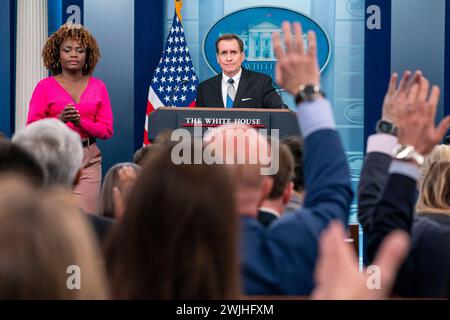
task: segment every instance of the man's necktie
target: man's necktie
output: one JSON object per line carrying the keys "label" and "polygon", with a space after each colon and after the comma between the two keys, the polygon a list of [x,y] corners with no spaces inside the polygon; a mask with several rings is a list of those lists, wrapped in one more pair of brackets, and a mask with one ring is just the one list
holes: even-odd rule
{"label": "man's necktie", "polygon": [[233,106],[234,101],[236,93],[236,91],[234,85],[234,81],[231,77],[230,79],[228,79],[227,95],[226,104],[226,108],[232,108]]}

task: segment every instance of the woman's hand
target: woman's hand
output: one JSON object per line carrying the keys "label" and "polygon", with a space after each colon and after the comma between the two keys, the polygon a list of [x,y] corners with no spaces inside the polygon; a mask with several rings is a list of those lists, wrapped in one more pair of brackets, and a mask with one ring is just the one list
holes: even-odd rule
{"label": "woman's hand", "polygon": [[80,122],[80,115],[78,110],[72,104],[68,104],[65,108],[61,113],[58,118],[64,123],[71,122],[76,126],[79,126]]}
{"label": "woman's hand", "polygon": [[123,217],[128,199],[129,196],[138,176],[138,174],[134,168],[130,166],[122,166],[118,171],[118,184],[113,189],[114,216],[115,218],[120,220]]}

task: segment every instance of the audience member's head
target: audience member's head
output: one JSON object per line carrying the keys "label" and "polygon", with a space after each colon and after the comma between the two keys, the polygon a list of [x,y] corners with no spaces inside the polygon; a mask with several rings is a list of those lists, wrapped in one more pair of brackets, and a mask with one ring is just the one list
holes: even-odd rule
{"label": "audience member's head", "polygon": [[418,184],[419,190],[425,176],[433,163],[439,161],[450,161],[450,146],[442,144],[435,146],[433,149],[425,158],[424,164],[421,167],[421,173]]}
{"label": "audience member's head", "polygon": [[133,163],[134,163],[140,166],[143,166],[144,160],[147,154],[152,146],[152,144],[148,144],[137,150],[134,154],[133,159]]}
{"label": "audience member's head", "polygon": [[170,143],[171,141],[172,130],[166,130],[157,135],[151,142],[151,144],[146,145],[141,148],[135,152],[133,159],[133,162],[138,165],[143,166],[145,162],[144,159],[145,159],[155,150],[155,146],[157,145]]}
{"label": "audience member's head", "polygon": [[34,155],[46,171],[47,183],[49,187],[57,186],[72,189],[80,173],[83,157],[83,152],[80,138],[78,134],[73,131],[60,121],[53,119],[45,119],[31,123],[14,134],[12,141],[20,145]]}
{"label": "audience member's head", "polygon": [[[272,189],[273,180],[270,176],[262,174],[264,168],[273,164],[270,151],[271,147],[266,137],[259,134],[258,131],[250,127],[242,125],[223,125],[203,137],[208,150],[215,150],[216,157],[222,159],[229,171],[231,175],[238,214],[256,217],[260,206]],[[263,157],[269,157],[269,163],[263,163]]]}
{"label": "audience member's head", "polygon": [[45,180],[44,171],[36,159],[27,151],[18,145],[6,140],[0,141],[0,174],[8,173],[22,176],[22,177],[27,179],[36,187],[43,187]]}
{"label": "audience member's head", "polygon": [[169,143],[171,140],[171,138],[173,130],[164,130],[164,131],[158,134],[152,142],[152,144],[162,144]]}
{"label": "audience member's head", "polygon": [[99,251],[91,231],[70,201],[63,194],[44,193],[26,184],[17,177],[13,179],[3,179],[0,183],[0,299],[104,299],[108,297],[104,272],[101,267]]}
{"label": "audience member's head", "polygon": [[431,165],[421,184],[419,196],[416,207],[416,212],[421,213],[437,213],[450,214],[450,161],[434,161]]}
{"label": "audience member's head", "polygon": [[153,155],[158,148],[159,148],[160,144],[148,144],[137,151],[134,155],[133,162],[138,165],[142,167],[144,167],[147,160],[149,158]]}
{"label": "audience member's head", "polygon": [[289,136],[291,137],[284,138],[281,143],[288,146],[293,156],[294,162],[294,176],[293,180],[294,184],[294,190],[298,192],[304,192],[304,183],[303,160],[303,139],[299,136]]}
{"label": "audience member's head", "polygon": [[6,140],[6,135],[2,132],[0,130],[0,141],[5,140]]}
{"label": "audience member's head", "polygon": [[271,138],[271,145],[278,146],[279,162],[277,173],[271,175],[273,182],[272,188],[269,194],[262,203],[258,215],[258,219],[263,225],[267,226],[286,211],[288,203],[290,203],[293,192],[293,184],[292,179],[294,176],[294,164],[293,157],[290,150],[286,145],[282,144],[275,138]]}
{"label": "audience member's head", "polygon": [[141,171],[141,167],[133,163],[119,163],[110,168],[105,176],[100,196],[100,214],[107,217],[119,219],[121,218],[129,196],[130,191],[134,183],[137,176]]}
{"label": "audience member's head", "polygon": [[227,172],[222,165],[207,165],[175,164],[172,160],[172,147],[167,145],[160,148],[148,160],[133,189],[123,218],[112,235],[106,251],[108,269],[114,298],[135,299],[220,299],[235,298],[239,291],[238,287],[237,232],[237,219],[232,194],[233,190]]}
{"label": "audience member's head", "polygon": [[[293,157],[287,145],[281,144],[279,142],[279,169],[277,173],[272,176],[273,181],[273,185],[270,193],[267,198],[271,200],[279,199],[284,196],[287,198],[290,198],[291,184],[292,179],[294,175],[294,162]],[[289,201],[289,199],[286,200]]]}

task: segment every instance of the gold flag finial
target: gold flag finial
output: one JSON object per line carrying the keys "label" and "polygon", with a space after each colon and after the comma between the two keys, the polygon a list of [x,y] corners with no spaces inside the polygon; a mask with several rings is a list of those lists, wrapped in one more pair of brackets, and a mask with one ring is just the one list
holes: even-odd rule
{"label": "gold flag finial", "polygon": [[182,4],[182,0],[175,0],[175,9],[178,17],[181,23],[182,20],[181,12]]}

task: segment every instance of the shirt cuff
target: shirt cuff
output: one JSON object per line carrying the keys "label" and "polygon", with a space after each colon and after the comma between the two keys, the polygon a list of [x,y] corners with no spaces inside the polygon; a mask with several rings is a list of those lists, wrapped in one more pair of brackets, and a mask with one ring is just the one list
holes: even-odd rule
{"label": "shirt cuff", "polygon": [[367,143],[367,148],[366,152],[369,153],[373,152],[377,152],[385,154],[392,156],[392,151],[394,147],[398,142],[398,138],[396,136],[388,134],[383,133],[380,133],[369,136]]}
{"label": "shirt cuff", "polygon": [[403,175],[409,177],[414,180],[417,180],[419,176],[420,172],[419,167],[418,165],[413,163],[401,161],[399,160],[393,160],[390,166],[389,171],[390,174],[398,174]]}
{"label": "shirt cuff", "polygon": [[305,138],[312,133],[319,130],[326,129],[335,129],[335,125],[333,112],[330,104],[327,99],[322,98],[309,102],[304,102],[299,105],[297,113],[298,118],[303,137]]}

